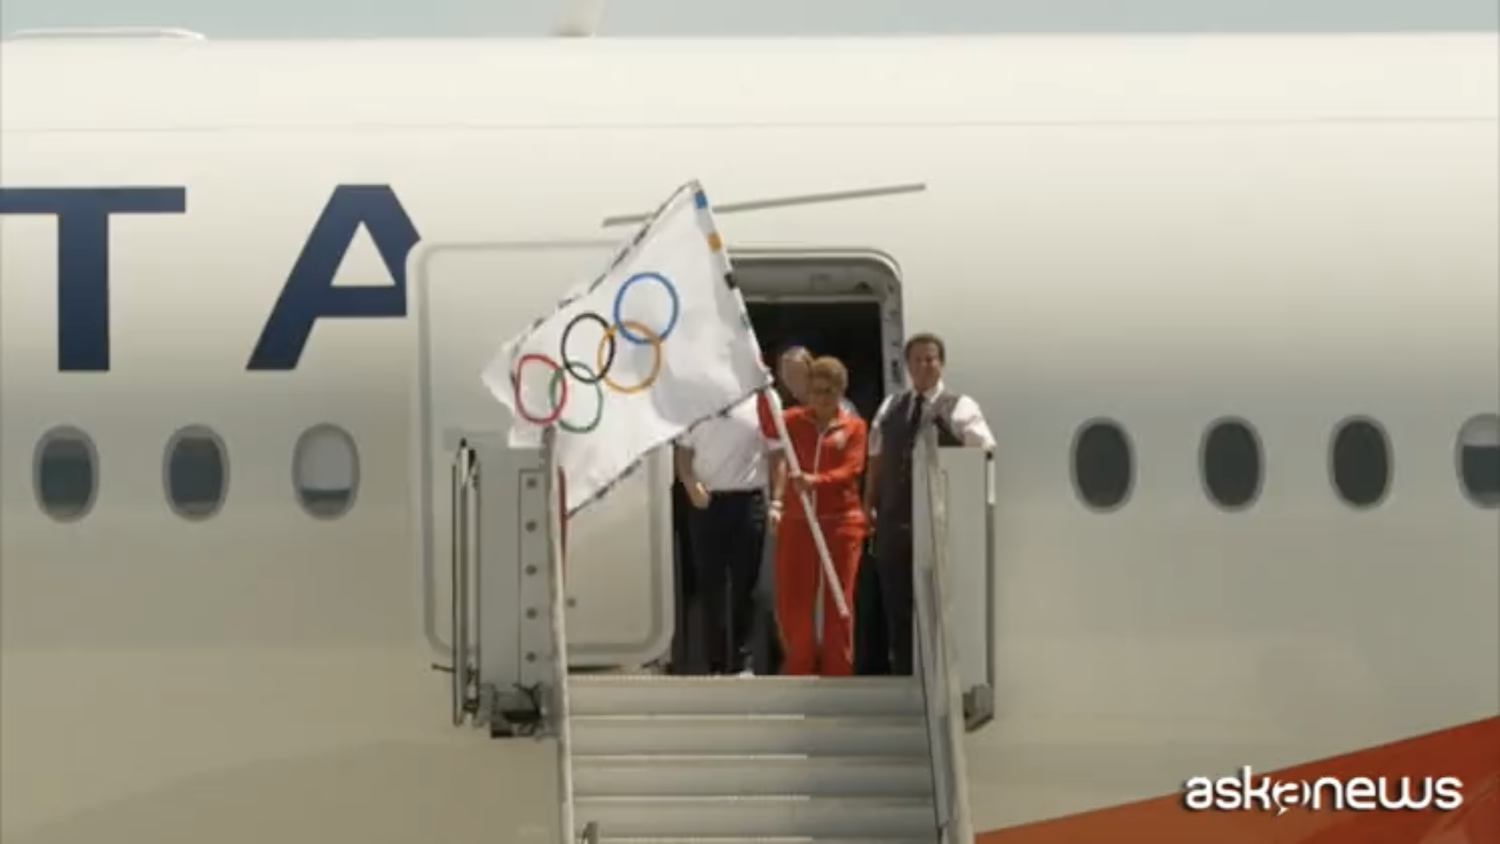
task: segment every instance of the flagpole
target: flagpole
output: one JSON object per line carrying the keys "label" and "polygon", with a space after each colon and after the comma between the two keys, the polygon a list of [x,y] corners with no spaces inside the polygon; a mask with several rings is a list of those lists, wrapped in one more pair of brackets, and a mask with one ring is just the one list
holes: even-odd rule
{"label": "flagpole", "polygon": [[[816,549],[819,555],[824,577],[823,585],[825,589],[832,587],[832,596],[841,619],[850,619],[850,611],[845,600],[841,581],[833,565],[828,547],[810,496],[807,492],[798,489],[797,493],[807,517]],[[764,391],[787,464],[790,478],[801,477],[801,470],[786,427],[779,396],[774,388],[769,387]]]}
{"label": "flagpole", "polygon": [[567,499],[558,497],[563,478],[556,452],[557,426],[549,424],[542,431],[542,462],[546,473],[544,481],[548,560],[551,569],[548,578],[550,592],[553,657],[555,718],[559,751],[558,785],[563,841],[576,841],[576,818],[574,810],[574,788],[572,764],[571,704],[568,685],[569,672],[566,633],[566,598],[564,544]]}
{"label": "flagpole", "polygon": [[[723,240],[716,229],[707,197],[695,179],[690,185],[695,195],[695,206],[701,214],[700,219],[704,224],[706,238],[715,260],[719,265],[724,279],[739,301],[740,315],[747,327],[751,325],[741,294],[733,282],[731,262],[723,247]],[[832,584],[834,601],[841,619],[850,619],[850,611],[844,598],[841,581],[835,569],[810,496],[799,489],[798,494],[807,517],[825,576],[823,584],[825,589]],[[772,413],[778,436],[786,457],[791,478],[799,477],[801,473],[782,415],[782,406],[774,388],[768,386],[764,391]]]}

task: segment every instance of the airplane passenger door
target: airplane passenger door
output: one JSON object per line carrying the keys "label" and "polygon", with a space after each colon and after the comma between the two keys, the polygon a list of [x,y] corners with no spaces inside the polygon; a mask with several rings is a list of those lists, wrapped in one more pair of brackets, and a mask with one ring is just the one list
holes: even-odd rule
{"label": "airplane passenger door", "polygon": [[[433,244],[414,256],[411,273],[418,336],[415,420],[424,626],[434,651],[449,652],[452,536],[452,461],[462,438],[505,436],[512,422],[508,411],[487,390],[480,373],[503,343],[537,318],[551,312],[569,288],[604,269],[618,245],[614,240]],[[567,524],[567,589],[569,662],[576,666],[636,666],[665,654],[674,632],[669,459],[658,453],[644,468]],[[485,526],[484,553],[519,553],[520,537],[497,535],[514,529],[513,524]]]}

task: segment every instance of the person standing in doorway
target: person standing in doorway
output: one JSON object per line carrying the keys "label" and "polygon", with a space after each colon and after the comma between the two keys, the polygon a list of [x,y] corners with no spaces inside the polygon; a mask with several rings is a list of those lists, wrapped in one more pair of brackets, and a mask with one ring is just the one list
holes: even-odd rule
{"label": "person standing in doorway", "polygon": [[[862,675],[884,675],[890,672],[890,648],[877,565],[860,565],[855,586],[854,635],[855,671]],[[805,394],[809,370],[814,356],[803,346],[792,346],[782,353],[778,368],[779,382],[791,399],[785,403],[789,407],[805,403]],[[779,469],[779,443],[769,421],[762,422],[772,443],[772,474],[775,478]],[[846,395],[841,401],[841,408],[858,417],[858,410]]]}
{"label": "person standing in doorway", "polygon": [[757,412],[758,398],[746,399],[721,416],[705,420],[678,439],[674,455],[675,469],[690,502],[689,524],[704,657],[710,674],[750,673],[750,646],[754,620],[754,592],[759,575],[766,528],[765,488],[768,481],[764,445]]}
{"label": "person standing in doorway", "polygon": [[[807,403],[810,372],[815,359],[813,354],[806,346],[794,345],[785,349],[779,357],[777,367],[777,381],[784,406],[788,408]],[[840,408],[859,416],[858,408],[845,396],[840,398]]]}
{"label": "person standing in doorway", "polygon": [[[773,480],[770,518],[776,534],[776,614],[785,652],[783,674],[796,675],[848,676],[853,673],[852,620],[839,617],[833,589],[838,588],[847,606],[853,609],[855,585],[867,524],[858,484],[866,461],[867,427],[862,418],[841,406],[848,382],[847,369],[836,358],[822,357],[812,363],[807,384],[808,404],[784,411],[784,423],[801,473],[790,477],[788,461],[781,462]],[[827,582],[813,535],[814,523],[821,529],[839,585]],[[815,519],[810,519],[800,498],[809,495]],[[815,618],[821,609],[821,643]]]}
{"label": "person standing in doorway", "polygon": [[887,397],[880,407],[870,427],[869,442],[870,467],[865,487],[865,505],[874,520],[873,543],[890,641],[892,674],[911,675],[914,665],[912,499],[914,449],[925,425],[935,425],[940,446],[963,446],[993,450],[995,441],[978,404],[970,397],[947,390],[942,378],[947,348],[939,336],[925,332],[911,337],[903,348],[911,388]]}
{"label": "person standing in doorway", "polygon": [[[806,346],[792,345],[785,348],[778,357],[776,368],[777,381],[776,388],[784,409],[807,405],[809,377],[815,357]],[[779,673],[784,659],[783,649],[774,618],[775,596],[775,540],[774,533],[767,540],[761,580],[761,591],[770,611],[762,613],[762,617],[769,617],[769,632],[765,661],[766,673]],[[785,477],[785,459],[778,431],[768,405],[762,403],[760,410],[760,424],[770,455],[770,477]],[[840,402],[841,408],[856,417],[860,416],[857,408],[844,396]],[[866,575],[860,574],[860,589],[865,590]],[[859,635],[861,618],[856,620],[856,635]]]}

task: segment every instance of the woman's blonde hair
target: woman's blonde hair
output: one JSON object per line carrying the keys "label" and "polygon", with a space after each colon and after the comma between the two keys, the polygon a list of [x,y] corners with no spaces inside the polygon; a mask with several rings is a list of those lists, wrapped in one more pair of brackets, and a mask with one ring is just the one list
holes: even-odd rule
{"label": "woman's blonde hair", "polygon": [[836,394],[841,397],[845,394],[848,386],[848,371],[844,364],[834,356],[822,356],[814,359],[810,365],[809,380],[816,379],[825,381],[832,386]]}

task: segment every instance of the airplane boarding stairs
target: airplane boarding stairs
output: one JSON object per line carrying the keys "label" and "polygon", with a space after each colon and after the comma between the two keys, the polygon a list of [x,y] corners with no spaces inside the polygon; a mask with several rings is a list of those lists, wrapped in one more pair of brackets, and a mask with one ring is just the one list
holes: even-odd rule
{"label": "airplane boarding stairs", "polygon": [[492,739],[543,735],[556,740],[561,841],[590,844],[971,844],[963,737],[993,717],[993,479],[988,456],[968,449],[939,450],[931,435],[925,437],[913,521],[917,676],[901,678],[673,677],[569,672],[557,478],[549,450],[510,449],[499,436],[461,441],[453,469],[451,665],[437,667],[450,673],[453,725],[487,726]]}
{"label": "airplane boarding stairs", "polygon": [[931,754],[920,678],[687,678],[622,675],[575,675],[570,680],[572,747],[570,757],[575,814],[580,828],[595,830],[600,844],[729,844],[813,842],[820,844],[936,844],[939,840]]}

